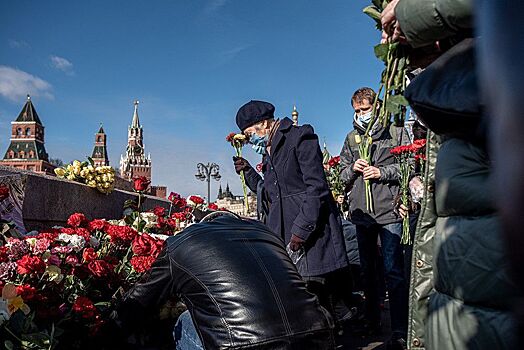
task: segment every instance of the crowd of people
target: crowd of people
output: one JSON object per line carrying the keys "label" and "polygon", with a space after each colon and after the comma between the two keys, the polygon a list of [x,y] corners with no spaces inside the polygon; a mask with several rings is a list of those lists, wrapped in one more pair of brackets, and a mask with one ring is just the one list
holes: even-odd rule
{"label": "crowd of people", "polygon": [[[512,247],[511,261],[501,230],[510,226],[513,241],[522,241],[507,222],[515,222],[514,207],[506,203],[505,219],[500,218],[499,188],[492,186],[494,164],[489,143],[492,119],[485,114],[506,110],[495,103],[487,113],[478,81],[477,48],[482,39],[474,38],[474,5],[469,0],[392,0],[382,12],[383,42],[399,42],[411,48],[409,83],[405,93],[415,120],[409,130],[402,121],[380,123],[374,114],[382,107],[374,89],[363,87],[347,97],[352,109],[354,129],[348,133],[340,154],[341,178],[346,188],[344,196],[335,199],[326,179],[318,138],[311,125],[296,126],[289,118],[277,119],[272,103],[253,100],[240,107],[236,116],[236,124],[262,158],[262,167],[256,171],[245,158],[233,157],[235,171],[245,174],[246,183],[259,198],[260,221],[253,221],[225,213],[213,213],[166,242],[167,246],[146,278],[132,289],[118,310],[119,322],[131,329],[145,319],[144,314],[172,295],[181,295],[189,310],[179,318],[174,334],[178,349],[333,349],[338,347],[335,334],[343,329],[343,322],[348,319],[360,325],[360,331],[371,334],[383,331],[381,312],[384,299],[388,299],[392,332],[386,344],[387,349],[517,349],[517,323],[512,311],[522,296],[509,263],[522,260],[517,247]],[[399,165],[391,151],[394,147],[410,143],[415,139],[426,139],[426,161],[423,169],[415,169],[409,178],[413,205],[408,207],[398,203],[400,174]],[[412,244],[401,244],[402,220],[409,216]],[[494,148],[506,163],[512,158],[500,150],[507,144],[498,137]],[[362,137],[370,137],[370,155],[361,154]],[[515,182],[515,196],[519,195],[521,180]],[[366,193],[371,189],[372,210]],[[484,60],[493,59],[491,51]]]}

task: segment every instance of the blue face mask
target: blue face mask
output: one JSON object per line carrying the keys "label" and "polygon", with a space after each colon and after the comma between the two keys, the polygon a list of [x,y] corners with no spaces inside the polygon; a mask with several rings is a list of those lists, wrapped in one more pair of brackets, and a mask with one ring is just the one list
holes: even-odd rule
{"label": "blue face mask", "polygon": [[252,145],[253,150],[257,153],[263,156],[266,152],[266,145],[268,140],[268,136],[266,135],[262,137],[257,135],[258,134],[254,133],[251,136],[249,141]]}

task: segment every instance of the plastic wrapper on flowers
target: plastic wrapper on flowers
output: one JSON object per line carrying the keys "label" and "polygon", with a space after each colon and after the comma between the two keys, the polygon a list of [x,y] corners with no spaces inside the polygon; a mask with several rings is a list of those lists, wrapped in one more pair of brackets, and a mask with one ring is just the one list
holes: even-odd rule
{"label": "plastic wrapper on flowers", "polygon": [[[108,314],[114,302],[135,282],[148,270],[162,249],[165,242],[146,232],[138,231],[131,226],[112,223],[102,219],[89,221],[83,214],[75,213],[69,218],[67,227],[57,227],[35,235],[22,238],[3,237],[4,245],[0,247],[0,331],[1,347],[17,349],[70,349],[79,348],[82,342],[96,337],[99,331],[108,320]],[[149,213],[150,220],[154,213]]]}

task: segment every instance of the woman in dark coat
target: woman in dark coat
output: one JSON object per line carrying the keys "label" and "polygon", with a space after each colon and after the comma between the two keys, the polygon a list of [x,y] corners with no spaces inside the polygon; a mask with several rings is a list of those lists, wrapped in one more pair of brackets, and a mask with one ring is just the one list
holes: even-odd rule
{"label": "woman in dark coat", "polygon": [[[304,250],[303,261],[297,265],[300,273],[309,282],[315,281],[324,286],[346,279],[347,261],[340,217],[333,197],[327,183],[322,163],[322,156],[317,136],[310,125],[295,126],[289,118],[274,120],[274,106],[269,103],[260,101],[250,101],[239,109],[236,119],[237,124],[244,134],[249,137],[255,151],[263,155],[262,168],[263,179],[250,165],[245,159],[234,157],[237,172],[244,170],[248,186],[260,196],[265,197],[269,205],[266,221],[267,226],[283,240],[294,251]],[[311,291],[318,295],[324,305],[322,292],[316,292],[317,283],[310,283]]]}

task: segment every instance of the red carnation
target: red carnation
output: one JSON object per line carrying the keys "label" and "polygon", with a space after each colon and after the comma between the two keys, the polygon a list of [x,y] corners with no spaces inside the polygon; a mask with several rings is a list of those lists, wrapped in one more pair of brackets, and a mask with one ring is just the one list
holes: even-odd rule
{"label": "red carnation", "polygon": [[234,139],[234,135],[235,137],[236,133],[232,132],[226,136],[226,141],[232,143]]}
{"label": "red carnation", "polygon": [[8,247],[6,246],[0,246],[0,263],[9,261],[8,252]]}
{"label": "red carnation", "polygon": [[158,246],[156,240],[152,237],[146,233],[144,233],[136,237],[132,244],[132,250],[134,254],[139,255],[157,255]]}
{"label": "red carnation", "polygon": [[133,256],[135,257],[131,258],[130,262],[134,270],[138,273],[143,273],[150,269],[151,265],[155,262],[155,257],[149,256]]}
{"label": "red carnation", "polygon": [[218,206],[214,203],[210,203],[208,206],[208,209],[213,210],[218,210]]}
{"label": "red carnation", "polygon": [[73,255],[68,255],[65,260],[66,264],[73,266],[76,266],[79,262],[79,260],[77,256]]}
{"label": "red carnation", "polygon": [[153,209],[153,213],[158,217],[163,217],[165,215],[166,209],[167,208],[157,206]]}
{"label": "red carnation", "polygon": [[88,298],[83,296],[79,296],[75,301],[72,307],[72,311],[78,314],[83,318],[88,319],[92,319],[96,316],[97,312],[97,310],[95,306],[92,301]]}
{"label": "red carnation", "polygon": [[178,208],[182,208],[186,206],[187,204],[185,199],[181,197],[181,195],[177,193],[173,192],[171,192],[168,198],[168,199],[173,205],[174,206]]}
{"label": "red carnation", "polygon": [[96,219],[88,223],[88,227],[89,231],[93,232],[94,231],[103,231],[108,223],[103,219]]}
{"label": "red carnation", "polygon": [[17,261],[17,272],[20,274],[43,273],[46,267],[45,261],[38,257],[33,257],[26,255],[21,258],[21,259]]}
{"label": "red carnation", "polygon": [[328,165],[331,167],[333,167],[337,166],[340,162],[340,156],[335,156],[337,157],[333,157],[328,161]]}
{"label": "red carnation", "polygon": [[117,244],[126,244],[131,243],[136,236],[138,232],[132,228],[128,226],[122,226],[112,225],[108,227],[107,232],[111,238],[111,242]]}
{"label": "red carnation", "polygon": [[79,227],[83,225],[85,223],[87,223],[87,220],[84,214],[80,213],[73,213],[69,218],[67,222],[68,225],[72,227]]}
{"label": "red carnation", "polygon": [[86,229],[82,227],[80,227],[75,229],[75,234],[84,238],[86,242],[89,242],[91,237],[91,236],[90,232]]}
{"label": "red carnation", "polygon": [[146,190],[149,186],[151,182],[149,179],[144,176],[140,176],[133,179],[134,190],[138,192],[142,192]]}
{"label": "red carnation", "polygon": [[197,196],[193,196],[195,195],[191,196],[190,195],[189,200],[194,203],[195,203],[195,205],[203,204],[204,202],[204,201],[201,197]]}
{"label": "red carnation", "polygon": [[75,233],[75,229],[71,228],[62,228],[61,227],[60,232],[63,233],[70,235],[74,235]]}
{"label": "red carnation", "polygon": [[2,201],[8,197],[9,195],[9,187],[6,185],[0,185],[0,201]]}
{"label": "red carnation", "polygon": [[102,278],[112,274],[113,270],[114,267],[107,262],[103,260],[96,260],[89,262],[88,267],[89,271],[95,276],[99,278]]}
{"label": "red carnation", "polygon": [[98,256],[94,249],[92,248],[85,248],[82,255],[84,261],[86,262],[90,262],[96,260]]}
{"label": "red carnation", "polygon": [[256,166],[256,171],[260,173],[261,172],[263,172],[263,163],[261,162],[262,163],[258,163]]}
{"label": "red carnation", "polygon": [[179,221],[179,222],[183,222],[187,219],[187,215],[186,212],[175,212],[177,213],[173,213],[171,217]]}
{"label": "red carnation", "polygon": [[33,287],[29,285],[25,284],[23,285],[17,286],[16,289],[17,295],[21,296],[24,301],[28,302],[34,299],[37,295],[37,290]]}

